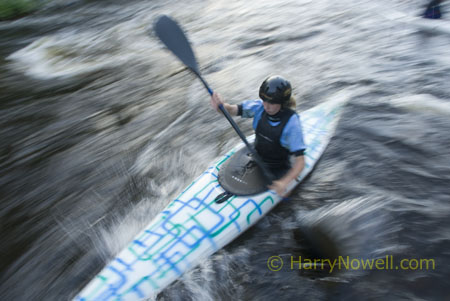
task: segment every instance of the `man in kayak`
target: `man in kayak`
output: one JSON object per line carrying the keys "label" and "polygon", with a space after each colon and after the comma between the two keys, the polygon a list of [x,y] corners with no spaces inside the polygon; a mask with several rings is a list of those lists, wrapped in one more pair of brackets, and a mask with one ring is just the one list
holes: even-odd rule
{"label": "man in kayak", "polygon": [[[268,187],[281,196],[285,196],[288,184],[297,177],[303,169],[305,163],[304,159],[305,143],[304,145],[301,123],[298,114],[294,111],[295,107],[295,101],[291,94],[292,89],[289,81],[280,76],[270,76],[264,80],[259,90],[259,95],[261,99],[245,101],[238,105],[225,103],[219,94],[214,93],[211,98],[211,104],[214,109],[220,113],[219,106],[221,103],[227,111],[233,116],[241,116],[244,118],[253,118],[253,127],[256,133],[255,148],[258,153],[266,165],[275,176],[276,180]],[[293,165],[291,165],[290,158],[292,154],[295,158]]]}

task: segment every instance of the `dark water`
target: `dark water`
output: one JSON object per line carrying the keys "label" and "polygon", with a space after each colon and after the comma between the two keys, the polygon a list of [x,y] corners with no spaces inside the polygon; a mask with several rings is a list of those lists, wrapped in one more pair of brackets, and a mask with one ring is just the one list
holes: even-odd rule
{"label": "dark water", "polygon": [[[293,194],[290,201],[284,202],[241,237],[171,285],[158,296],[163,300],[262,300],[307,298],[313,300],[383,299],[442,300],[449,296],[450,202],[450,84],[449,35],[419,31],[415,26],[390,21],[382,15],[386,8],[414,15],[420,11],[424,1],[257,1],[195,1],[188,3],[151,1],[55,1],[36,13],[20,20],[0,23],[0,168],[0,223],[1,229],[0,300],[69,300],[142,228],[216,158],[239,141],[224,119],[209,108],[207,95],[200,83],[166,52],[148,29],[158,14],[165,13],[174,16],[189,33],[204,73],[211,85],[233,104],[256,96],[260,82],[269,74],[283,74],[293,82],[299,112],[331,98],[342,88],[354,92],[329,147],[313,173]],[[392,255],[397,265],[401,259],[435,259],[435,269],[313,271],[286,266],[278,272],[269,271],[266,260],[278,254],[286,262],[293,256],[328,257],[331,253],[354,258],[381,258]],[[247,134],[251,133],[251,122],[237,120]],[[309,233],[322,240],[307,239]]]}

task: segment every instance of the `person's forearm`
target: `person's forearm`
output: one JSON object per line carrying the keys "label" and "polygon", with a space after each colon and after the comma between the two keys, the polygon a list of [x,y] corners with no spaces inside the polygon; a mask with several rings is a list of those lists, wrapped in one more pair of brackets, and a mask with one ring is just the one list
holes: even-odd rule
{"label": "person's forearm", "polygon": [[224,103],[224,107],[228,112],[229,114],[233,116],[237,116],[238,114],[238,105],[234,104],[232,104]]}
{"label": "person's forearm", "polygon": [[298,156],[300,157],[296,157],[295,160],[294,164],[285,176],[282,177],[281,181],[282,181],[288,184],[289,183],[293,180],[297,178],[303,169],[305,165],[304,156]]}

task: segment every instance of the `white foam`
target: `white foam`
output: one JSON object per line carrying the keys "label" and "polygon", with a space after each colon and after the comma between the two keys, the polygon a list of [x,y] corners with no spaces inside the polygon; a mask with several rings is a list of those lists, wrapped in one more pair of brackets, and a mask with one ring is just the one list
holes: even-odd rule
{"label": "white foam", "polygon": [[424,111],[446,116],[450,115],[450,102],[440,99],[432,95],[428,94],[417,94],[415,95],[407,96],[393,99],[389,100],[389,104],[398,107],[412,111]]}
{"label": "white foam", "polygon": [[24,48],[17,51],[6,58],[12,63],[13,68],[19,70],[32,77],[47,79],[61,77],[68,77],[80,75],[97,71],[106,68],[110,68],[122,66],[126,63],[133,59],[137,59],[148,58],[151,47],[151,40],[147,37],[145,25],[148,23],[144,20],[132,20],[120,24],[110,29],[103,32],[63,32],[43,37],[33,42]]}

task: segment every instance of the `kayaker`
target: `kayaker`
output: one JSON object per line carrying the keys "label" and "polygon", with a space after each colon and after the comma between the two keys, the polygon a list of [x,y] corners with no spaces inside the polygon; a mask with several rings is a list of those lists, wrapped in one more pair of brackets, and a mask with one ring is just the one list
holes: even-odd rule
{"label": "kayaker", "polygon": [[[303,169],[305,164],[304,157],[305,147],[300,119],[297,113],[294,111],[296,104],[291,92],[292,90],[290,82],[281,76],[270,76],[264,80],[260,87],[259,92],[260,99],[256,100],[249,100],[237,105],[225,103],[223,99],[218,93],[214,93],[211,98],[211,105],[216,111],[220,112],[218,107],[221,103],[227,111],[233,116],[241,116],[244,118],[253,118],[253,127],[256,133],[255,148],[268,168],[269,168],[276,178],[269,187],[281,196],[285,196],[287,185],[298,176]],[[294,161],[291,165],[290,156],[294,156]]]}
{"label": "kayaker", "polygon": [[440,3],[441,5],[443,1],[444,0],[432,0],[428,5],[424,13],[424,18],[435,19],[440,19],[441,17]]}

